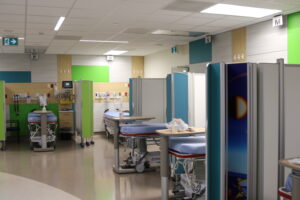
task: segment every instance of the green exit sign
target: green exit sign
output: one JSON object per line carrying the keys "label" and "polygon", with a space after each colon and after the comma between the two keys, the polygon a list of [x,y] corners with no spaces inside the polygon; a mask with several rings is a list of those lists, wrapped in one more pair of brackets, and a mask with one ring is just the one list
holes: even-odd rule
{"label": "green exit sign", "polygon": [[18,44],[18,38],[3,37],[2,42],[3,42],[3,46],[17,46]]}

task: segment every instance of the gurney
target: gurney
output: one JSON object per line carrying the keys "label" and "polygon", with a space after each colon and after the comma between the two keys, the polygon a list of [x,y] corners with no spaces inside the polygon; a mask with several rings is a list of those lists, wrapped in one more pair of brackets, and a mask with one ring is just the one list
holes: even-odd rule
{"label": "gurney", "polygon": [[[41,116],[40,114],[31,112],[31,113],[28,114],[28,127],[30,134],[30,147],[33,149],[35,145],[37,145],[41,146],[42,139],[41,138]],[[47,113],[47,129],[48,133],[47,136],[47,144],[52,146],[55,147],[56,143],[56,136],[57,122],[57,118],[53,113],[49,113],[48,115]]]}
{"label": "gurney", "polygon": [[113,135],[117,132],[119,131],[119,123],[117,121],[113,120],[113,118],[117,118],[121,116],[128,116],[130,115],[129,112],[122,112],[122,113],[119,111],[108,111],[104,113],[104,118],[103,118],[105,129],[106,134],[108,138]]}
{"label": "gurney", "polygon": [[205,184],[201,182],[201,171],[206,169],[201,169],[204,164],[206,156],[206,140],[205,136],[191,136],[189,137],[178,137],[170,138],[169,143],[169,154],[171,157],[171,175],[173,178],[175,183],[173,188],[173,192],[175,197],[182,198],[197,199],[201,197],[205,192],[206,188]]}
{"label": "gurney", "polygon": [[148,145],[146,140],[150,138],[154,140],[158,137],[156,130],[162,129],[166,129],[166,124],[160,124],[154,123],[152,124],[129,124],[120,126],[120,136],[125,138],[126,143],[130,143],[131,151],[128,157],[123,165],[121,165],[121,168],[128,169],[128,172],[137,172],[141,173],[148,169],[151,169],[152,164],[160,162],[160,151],[155,151],[149,152],[147,148]]}

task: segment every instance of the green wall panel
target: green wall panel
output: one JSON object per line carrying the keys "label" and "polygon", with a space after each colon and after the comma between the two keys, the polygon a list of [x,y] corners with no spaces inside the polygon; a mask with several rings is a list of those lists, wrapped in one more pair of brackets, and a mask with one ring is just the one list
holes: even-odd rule
{"label": "green wall panel", "polygon": [[109,67],[107,66],[87,66],[77,65],[73,65],[72,68],[72,79],[73,81],[88,80],[96,82],[109,82]]}
{"label": "green wall panel", "polygon": [[[18,116],[15,110],[15,106],[14,105],[10,105],[10,120],[18,120],[20,125],[20,135],[29,135],[29,133],[27,123],[27,119],[28,113],[32,111],[34,109],[40,110],[41,108],[42,107],[38,104],[20,104],[19,107],[19,114]],[[47,108],[47,110],[51,110],[57,117],[58,115],[58,104],[50,104],[46,106]]]}
{"label": "green wall panel", "polygon": [[300,12],[289,15],[288,16],[288,63],[291,64],[300,64]]}

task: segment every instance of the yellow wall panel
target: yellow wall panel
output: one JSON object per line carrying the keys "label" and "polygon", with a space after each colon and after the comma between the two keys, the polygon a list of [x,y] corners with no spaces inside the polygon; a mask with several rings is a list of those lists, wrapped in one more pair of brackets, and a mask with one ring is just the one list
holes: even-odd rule
{"label": "yellow wall panel", "polygon": [[71,69],[72,65],[72,56],[70,55],[57,55],[57,72],[58,88],[61,89],[62,80],[63,81],[67,81],[72,80],[72,73]]}
{"label": "yellow wall panel", "polygon": [[235,62],[245,62],[246,60],[246,28],[241,28],[232,31],[232,61]]}
{"label": "yellow wall panel", "polygon": [[144,57],[142,56],[132,56],[132,78],[140,78],[138,77],[143,78],[144,76]]}

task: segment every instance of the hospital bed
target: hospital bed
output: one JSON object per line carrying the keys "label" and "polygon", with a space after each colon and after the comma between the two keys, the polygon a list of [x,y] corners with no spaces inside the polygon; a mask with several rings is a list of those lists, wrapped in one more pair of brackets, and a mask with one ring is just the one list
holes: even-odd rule
{"label": "hospital bed", "polygon": [[171,176],[173,177],[174,183],[173,192],[176,198],[183,199],[199,199],[205,193],[206,187],[201,178],[201,174],[205,174],[205,170],[206,146],[206,136],[190,136],[188,137],[169,137],[169,152],[171,163]]}
{"label": "hospital bed", "polygon": [[117,118],[121,116],[121,115],[127,117],[125,116],[129,116],[129,112],[122,112],[122,113],[119,111],[112,111],[106,110],[104,113],[104,118],[103,118],[105,129],[106,134],[108,138],[113,135],[117,132],[119,131],[119,123],[115,120],[112,119]]}
{"label": "hospital bed", "polygon": [[[37,113],[31,112],[28,115],[28,126],[30,134],[30,146],[32,150],[36,144],[37,145],[42,146],[41,127],[41,115]],[[47,135],[46,139],[48,147],[49,146],[53,146],[55,149],[56,141],[56,130],[58,125],[57,124],[57,117],[52,113],[48,113],[47,116]]]}
{"label": "hospital bed", "polygon": [[148,147],[147,140],[151,138],[155,141],[158,136],[156,130],[162,129],[166,129],[166,124],[161,124],[154,123],[150,124],[124,124],[120,126],[120,134],[119,132],[120,137],[124,138],[127,144],[130,144],[131,151],[128,157],[122,165],[119,165],[119,156],[116,162],[114,168],[117,173],[129,173],[136,172],[141,173],[147,170],[152,170],[152,164],[160,162],[160,151],[148,151]]}

